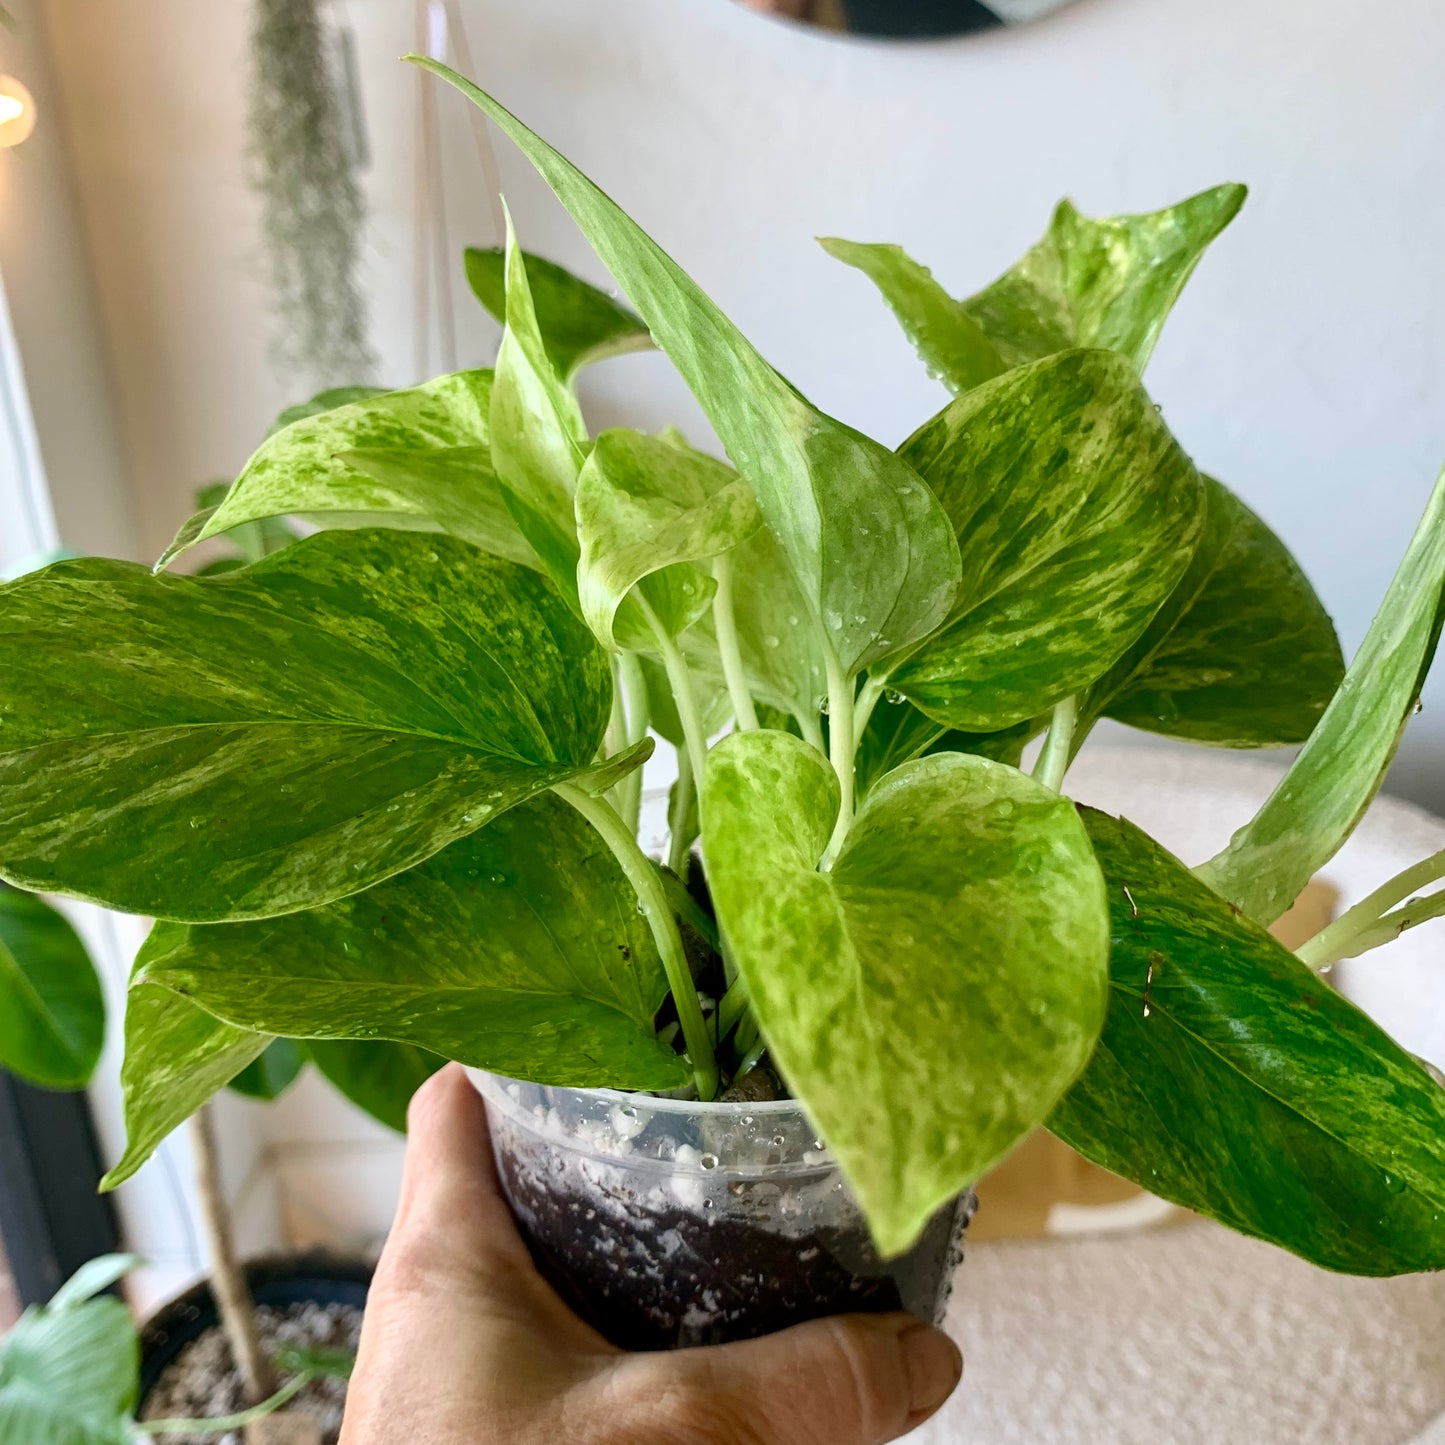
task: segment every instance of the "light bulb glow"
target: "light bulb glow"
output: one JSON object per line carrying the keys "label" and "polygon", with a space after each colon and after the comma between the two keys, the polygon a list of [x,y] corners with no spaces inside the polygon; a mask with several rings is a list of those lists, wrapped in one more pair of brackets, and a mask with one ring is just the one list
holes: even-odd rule
{"label": "light bulb glow", "polygon": [[34,129],[36,121],[36,108],[30,93],[20,81],[9,75],[0,75],[0,148],[17,146],[28,138]]}

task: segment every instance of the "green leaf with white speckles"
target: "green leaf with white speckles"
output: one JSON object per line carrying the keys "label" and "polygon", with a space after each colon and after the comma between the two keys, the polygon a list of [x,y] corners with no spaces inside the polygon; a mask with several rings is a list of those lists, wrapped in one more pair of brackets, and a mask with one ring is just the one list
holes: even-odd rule
{"label": "green leaf with white speckles", "polygon": [[[289,514],[390,519],[405,527],[432,526],[431,509],[440,496],[449,504],[451,517],[467,512],[467,494],[448,495],[448,483],[465,480],[466,459],[438,478],[420,467],[426,459],[462,448],[475,465],[478,516],[473,530],[483,529],[495,511],[495,480],[485,464],[493,374],[486,369],[445,375],[418,387],[375,395],[303,417],[269,436],[247,464],[218,507],[189,521],[157,565],[163,566],[195,544],[249,522]],[[348,455],[374,449],[394,463],[398,452],[416,453],[417,475],[395,465],[375,478],[351,463]]]}
{"label": "green leaf with white speckles", "polygon": [[985,757],[1018,768],[1026,744],[1046,727],[1047,718],[1029,719],[1005,729],[986,733],[969,733],[951,729],[925,715],[903,698],[875,707],[859,739],[855,759],[857,786],[860,798],[897,766],[940,752],[956,752]]}
{"label": "green leaf with white speckles", "polygon": [[306,1057],[294,1040],[277,1038],[272,1040],[263,1052],[229,1081],[229,1088],[242,1096],[266,1102],[274,1101],[283,1095],[298,1078],[306,1063]]}
{"label": "green leaf with white speckles", "polygon": [[1050,1129],[1083,1155],[1171,1200],[1283,1247],[1323,1267],[1359,1274],[1384,1275],[1445,1267],[1445,1092],[1418,1062],[1264,931],[1234,911],[1135,826],[1086,808],[1083,818],[1109,885],[1112,946],[1108,1019],[1093,1060],[1048,1121]]}
{"label": "green leaf with white speckles", "polygon": [[820,625],[845,672],[852,672],[933,630],[947,613],[958,578],[957,548],[947,520],[927,486],[905,462],[879,444],[817,410],[771,367],[694,283],[628,216],[572,165],[485,93],[437,61],[410,57],[460,90],[518,145],[562,201],[692,389],[738,469],[754,487],[758,502],[805,597],[813,626]]}
{"label": "green leaf with white speckles", "polygon": [[[652,348],[653,344],[645,323],[635,313],[555,263],[527,251],[524,255],[539,330],[548,356],[559,375],[570,381],[582,368],[609,357]],[[464,255],[466,274],[473,293],[498,322],[506,323],[506,251],[502,248],[467,248]]]}
{"label": "green leaf with white speckles", "polygon": [[566,1085],[661,1089],[679,1086],[691,1075],[686,1061],[655,1040],[652,1021],[667,991],[666,979],[649,928],[617,863],[581,816],[554,795],[533,800],[404,874],[325,908],[254,923],[194,926],[169,932],[167,949],[149,951],[140,978],[173,989],[240,1027],[300,1038],[387,1038],[507,1075]]}
{"label": "green leaf with white speckles", "polygon": [[963,560],[963,582],[948,620],[938,632],[891,664],[891,683],[929,715],[965,731],[990,732],[1037,715],[1097,679],[1135,642],[1185,573],[1203,529],[1206,496],[1198,473],[1170,434],[1125,358],[1106,351],[1072,351],[1008,373],[954,401],[908,440],[902,451],[931,483],[956,527]]}
{"label": "green leaf with white speckles", "polygon": [[1254,819],[1237,831],[1226,849],[1196,871],[1213,888],[1260,922],[1268,925],[1286,911],[1311,878],[1342,846],[1379,790],[1427,677],[1445,617],[1445,472],[1441,472],[1405,556],[1338,691],[1283,780]]}
{"label": "green leaf with white speckles", "polygon": [[1096,716],[1108,716],[1144,730],[1220,746],[1255,747],[1301,743],[1311,734],[1343,677],[1343,660],[1334,628],[1313,589],[1284,545],[1248,508],[1216,480],[1205,477],[1208,511],[1205,533],[1181,582],[1135,644],[1081,699],[1079,738]]}
{"label": "green leaf with white speckles", "polygon": [[[756,531],[762,522],[751,488],[733,469],[699,452],[620,427],[600,433],[580,475],[575,501],[580,548],[578,584],[582,614],[597,637],[610,648],[620,645],[613,627],[633,586],[638,587],[671,636],[683,632],[707,609],[715,589],[711,577],[693,564],[734,549]],[[622,646],[647,648],[653,645],[649,635],[620,638]]]}
{"label": "green leaf with white speckles", "polygon": [[1007,366],[987,334],[962,303],[949,295],[926,269],[897,245],[860,243],[829,237],[819,242],[831,256],[863,272],[877,286],[932,375],[956,393],[965,392],[1003,372]]}
{"label": "green leaf with white speckles", "polygon": [[734,734],[712,750],[702,791],[703,848],[714,905],[774,1058],[854,1185],[880,1246],[890,1254],[906,1248],[936,1209],[985,1171],[1042,1120],[1084,1065],[1104,1018],[1108,934],[1103,882],[1073,805],[1012,768],[980,758],[945,753],[900,767],[871,793],[830,873],[816,871],[838,808],[837,782],[824,756],[789,734],[760,730]]}
{"label": "green leaf with white speckles", "polygon": [[206,579],[153,574],[130,564],[95,559],[61,563],[0,590],[0,871],[25,887],[73,893],[131,911],[192,921],[266,916],[323,904],[411,866],[550,784],[591,769],[608,721],[612,683],[605,655],[542,577],[442,535],[371,531],[317,534],[250,568]]}
{"label": "green leaf with white speckles", "polygon": [[967,315],[980,325],[1009,366],[1018,366],[1073,347],[1099,347],[1121,352],[1142,372],[1169,313],[1205,250],[1237,214],[1247,194],[1244,186],[1228,182],[1153,213],[1099,218],[1083,217],[1067,199],[1057,206],[1046,236],[1000,279],[960,304]]}
{"label": "green leaf with white speckles", "polygon": [[100,1183],[103,1190],[112,1189],[139,1171],[165,1137],[199,1110],[211,1097],[262,1056],[275,1041],[270,1035],[239,1029],[214,1017],[193,1003],[157,986],[137,981],[149,958],[163,954],[185,934],[184,926],[162,921],[154,926],[138,954],[126,1002],[121,1083],[127,1146],[122,1158]]}

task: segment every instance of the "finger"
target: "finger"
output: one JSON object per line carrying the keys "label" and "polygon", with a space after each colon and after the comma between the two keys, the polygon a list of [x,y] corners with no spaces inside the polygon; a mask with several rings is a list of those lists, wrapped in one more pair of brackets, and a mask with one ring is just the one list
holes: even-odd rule
{"label": "finger", "polygon": [[762,1339],[719,1347],[680,1351],[670,1356],[633,1357],[616,1368],[626,1370],[630,1365],[646,1378],[637,1383],[657,1401],[655,1409],[686,1417],[656,1421],[663,1439],[671,1429],[678,1438],[745,1440],[763,1445],[879,1445],[896,1439],[934,1414],[957,1386],[963,1370],[961,1353],[947,1336],[909,1315],[851,1316],[814,1321]]}
{"label": "finger", "polygon": [[439,1071],[417,1090],[408,1109],[408,1139],[399,1204],[388,1247],[461,1248],[472,1256],[496,1254],[516,1260],[529,1259],[501,1190],[493,1157],[485,1105],[460,1066],[452,1064]]}

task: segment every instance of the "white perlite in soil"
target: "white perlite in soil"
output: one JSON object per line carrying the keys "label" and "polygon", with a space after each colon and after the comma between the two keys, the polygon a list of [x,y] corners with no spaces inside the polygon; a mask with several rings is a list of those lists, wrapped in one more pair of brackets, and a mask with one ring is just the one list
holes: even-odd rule
{"label": "white perlite in soil", "polygon": [[[241,1412],[247,1404],[223,1331],[213,1327],[187,1346],[162,1374],[141,1409],[141,1421],[168,1418],[212,1418]],[[280,1309],[262,1306],[255,1312],[268,1354],[282,1341],[298,1347],[356,1352],[363,1313],[352,1305],[307,1303]],[[286,1413],[305,1412],[319,1420],[323,1445],[337,1445],[346,1397],[346,1381],[327,1377],[311,1381],[284,1409]],[[236,1431],[223,1434],[167,1435],[162,1438],[172,1445],[243,1445],[243,1432]]]}

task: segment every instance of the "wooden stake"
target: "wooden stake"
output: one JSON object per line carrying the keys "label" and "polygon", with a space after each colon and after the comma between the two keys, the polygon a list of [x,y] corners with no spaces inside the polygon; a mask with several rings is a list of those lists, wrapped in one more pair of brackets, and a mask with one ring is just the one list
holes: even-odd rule
{"label": "wooden stake", "polygon": [[242,1378],[247,1404],[255,1406],[275,1393],[279,1385],[272,1364],[263,1350],[253,1303],[233,1243],[230,1214],[223,1191],[211,1107],[203,1106],[190,1120],[201,1212],[207,1240],[211,1287],[234,1362]]}

